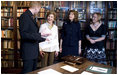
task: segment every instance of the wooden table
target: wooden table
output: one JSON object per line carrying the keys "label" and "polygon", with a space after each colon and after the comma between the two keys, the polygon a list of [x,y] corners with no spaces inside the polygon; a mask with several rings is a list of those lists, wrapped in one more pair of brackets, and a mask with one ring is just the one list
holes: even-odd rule
{"label": "wooden table", "polygon": [[[116,74],[117,73],[117,69],[114,67],[113,67],[106,65],[100,64],[93,62],[91,62],[87,60],[82,64],[80,65],[74,65],[73,67],[80,69],[79,70],[72,73],[65,70],[59,67],[66,65],[69,65],[63,62],[60,62],[56,64],[54,64],[50,66],[39,69],[28,73],[31,74],[37,74],[39,72],[50,68],[59,72],[63,74],[80,74],[84,71],[85,71],[87,67],[88,69],[88,66],[92,65],[106,68],[111,68],[112,70],[112,74]],[[97,74],[97,72],[90,72],[93,73]],[[72,66],[71,64],[70,66]]]}

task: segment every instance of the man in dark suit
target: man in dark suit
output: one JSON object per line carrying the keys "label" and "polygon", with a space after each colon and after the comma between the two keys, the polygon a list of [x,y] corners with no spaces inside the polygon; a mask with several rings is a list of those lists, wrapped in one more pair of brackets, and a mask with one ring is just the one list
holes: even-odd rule
{"label": "man in dark suit", "polygon": [[34,1],[34,2],[31,3],[31,7],[25,12],[20,16],[19,27],[19,29],[21,37],[21,51],[20,49],[21,53],[21,57],[23,60],[23,69],[21,73],[26,73],[30,72],[34,70],[36,70],[37,63],[37,59],[39,54],[39,47],[38,43],[47,40],[43,38],[41,38],[41,35],[46,35],[44,34],[40,34],[39,32],[39,28],[35,20],[34,18],[33,20],[33,15],[38,13],[41,7],[39,2]]}

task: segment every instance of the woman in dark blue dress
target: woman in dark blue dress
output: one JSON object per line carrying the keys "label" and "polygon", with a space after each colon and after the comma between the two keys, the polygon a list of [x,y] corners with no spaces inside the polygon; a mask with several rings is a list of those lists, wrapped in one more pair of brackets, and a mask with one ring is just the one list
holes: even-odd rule
{"label": "woman in dark blue dress", "polygon": [[69,13],[68,18],[63,24],[61,35],[60,48],[60,50],[62,53],[61,52],[62,56],[72,55],[77,56],[81,54],[81,35],[80,28],[80,24],[78,20],[78,12],[73,10],[70,10]]}
{"label": "woman in dark blue dress", "polygon": [[105,62],[106,57],[104,45],[104,41],[106,36],[107,28],[106,26],[102,24],[101,19],[101,14],[99,13],[93,13],[92,18],[92,23],[87,27],[86,32],[86,37],[89,42],[89,43],[85,50],[86,50],[85,54],[86,52],[86,58],[87,58],[91,61],[98,62],[96,63],[106,64],[106,60]]}

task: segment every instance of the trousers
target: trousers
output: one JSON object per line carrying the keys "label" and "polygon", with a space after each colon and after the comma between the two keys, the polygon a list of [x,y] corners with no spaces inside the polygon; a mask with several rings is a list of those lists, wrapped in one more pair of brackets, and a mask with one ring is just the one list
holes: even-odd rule
{"label": "trousers", "polygon": [[26,73],[31,72],[37,69],[37,60],[39,59],[29,59],[27,60],[23,60],[23,70],[22,68],[21,74],[25,74]]}
{"label": "trousers", "polygon": [[45,54],[43,58],[42,56],[41,62],[41,66],[42,68],[53,64],[54,60],[54,52],[45,52]]}

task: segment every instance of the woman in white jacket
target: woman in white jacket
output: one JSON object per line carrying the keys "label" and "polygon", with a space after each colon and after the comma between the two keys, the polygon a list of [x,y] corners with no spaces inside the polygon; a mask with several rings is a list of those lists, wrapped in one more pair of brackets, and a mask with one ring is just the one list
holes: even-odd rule
{"label": "woman in white jacket", "polygon": [[54,12],[49,12],[47,15],[47,22],[41,25],[39,31],[40,33],[44,34],[48,34],[48,36],[41,36],[48,39],[50,41],[47,41],[39,43],[40,55],[42,56],[41,63],[41,67],[45,67],[53,64],[54,59],[54,55],[58,56],[59,49],[58,36],[58,30],[57,26],[53,23],[55,19],[56,16]]}

